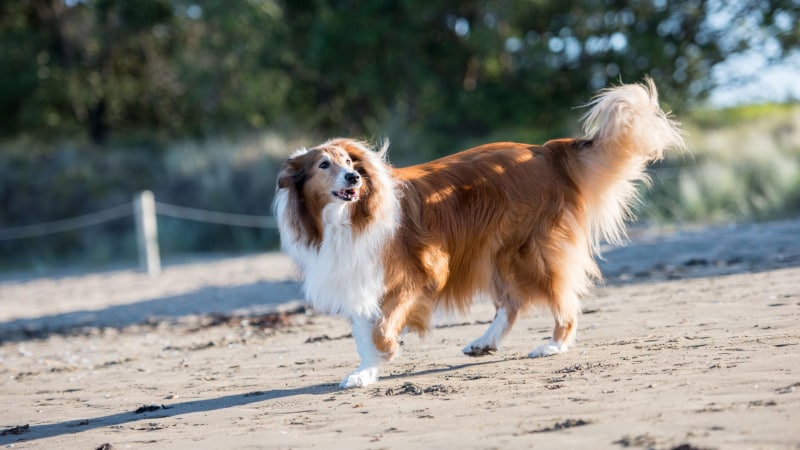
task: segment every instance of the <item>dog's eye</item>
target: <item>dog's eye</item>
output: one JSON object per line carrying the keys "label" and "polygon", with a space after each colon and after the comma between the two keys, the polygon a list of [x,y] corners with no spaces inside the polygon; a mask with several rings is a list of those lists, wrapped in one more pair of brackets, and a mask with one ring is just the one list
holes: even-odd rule
{"label": "dog's eye", "polygon": [[326,169],[330,167],[330,162],[326,160],[321,162],[318,167],[321,169]]}
{"label": "dog's eye", "polygon": [[347,165],[351,165],[351,163],[352,163],[350,159],[347,159],[346,162]]}

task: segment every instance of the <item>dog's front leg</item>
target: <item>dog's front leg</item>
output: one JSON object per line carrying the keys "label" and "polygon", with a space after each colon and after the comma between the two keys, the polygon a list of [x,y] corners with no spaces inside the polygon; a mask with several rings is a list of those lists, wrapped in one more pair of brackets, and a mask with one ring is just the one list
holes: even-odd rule
{"label": "dog's front leg", "polygon": [[340,383],[340,387],[345,389],[359,387],[363,387],[374,383],[378,380],[379,366],[382,358],[381,355],[374,345],[372,337],[376,319],[365,317],[354,317],[352,320],[352,334],[356,344],[357,350],[361,360],[359,367],[351,373]]}

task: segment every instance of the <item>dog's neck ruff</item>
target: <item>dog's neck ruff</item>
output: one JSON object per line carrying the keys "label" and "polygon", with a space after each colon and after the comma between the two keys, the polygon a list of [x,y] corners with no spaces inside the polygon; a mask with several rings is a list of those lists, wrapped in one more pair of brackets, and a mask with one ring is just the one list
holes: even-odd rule
{"label": "dog's neck ruff", "polygon": [[281,189],[276,195],[275,207],[281,236],[282,249],[292,258],[302,275],[305,296],[315,309],[331,314],[339,314],[349,317],[378,317],[380,313],[380,301],[384,291],[383,251],[398,228],[400,208],[395,181],[391,177],[389,168],[376,153],[369,151],[367,157],[374,158],[373,167],[378,168],[378,173],[370,174],[373,181],[373,191],[356,202],[366,202],[369,196],[378,196],[368,224],[360,229],[354,229],[351,216],[355,210],[355,202],[332,201],[323,207],[321,213],[322,239],[319,245],[307,244],[293,216],[304,212],[286,210],[290,207],[289,195],[293,195],[286,189]]}

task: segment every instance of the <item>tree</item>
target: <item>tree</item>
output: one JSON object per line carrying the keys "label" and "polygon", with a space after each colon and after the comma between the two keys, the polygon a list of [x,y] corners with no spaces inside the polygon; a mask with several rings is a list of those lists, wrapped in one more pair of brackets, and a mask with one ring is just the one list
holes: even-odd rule
{"label": "tree", "polygon": [[[284,62],[285,71],[294,75],[291,97],[317,125],[351,134],[376,134],[393,122],[400,122],[405,129],[424,128],[427,132],[447,136],[482,135],[499,128],[558,128],[572,107],[586,102],[596,90],[620,80],[637,82],[647,73],[655,79],[669,105],[678,110],[703,100],[716,85],[710,70],[733,54],[761,45],[764,35],[771,36],[778,58],[795,48],[799,37],[796,28],[788,25],[797,23],[796,0],[753,0],[741,2],[732,15],[725,1],[628,1],[612,0],[516,1],[512,0],[436,2],[376,0],[365,4],[346,1],[286,2],[284,8],[292,26],[292,38],[285,40],[294,58]],[[721,17],[731,17],[732,25],[717,26]]]}
{"label": "tree", "polygon": [[366,2],[347,0],[195,0],[31,0],[27,2],[0,0],[0,135],[26,133],[63,138],[82,132],[98,145],[110,138],[143,137],[161,140],[258,128],[288,120],[305,128],[327,134],[426,134],[443,141],[481,136],[502,129],[559,129],[571,107],[586,102],[595,90],[614,82],[640,80],[645,73],[654,77],[668,103],[676,110],[703,99],[719,80],[709,75],[723,60],[755,48],[778,61],[798,45],[798,0],[745,0],[731,5],[721,0],[512,0],[437,2],[418,0],[377,0]]}
{"label": "tree", "polygon": [[3,50],[0,54],[0,98],[3,108],[0,132],[6,135],[27,131],[62,136],[83,129],[94,144],[103,144],[111,132],[127,136],[145,135],[168,138],[198,134],[212,130],[222,132],[225,125],[244,120],[262,125],[270,113],[284,107],[280,99],[270,101],[274,80],[266,75],[276,72],[260,65],[260,51],[272,42],[258,31],[270,22],[269,12],[257,7],[258,2],[228,2],[219,0],[203,2],[207,10],[191,3],[165,0],[142,0],[135,2],[123,0],[34,0],[30,2],[7,2],[0,4],[0,38]]}

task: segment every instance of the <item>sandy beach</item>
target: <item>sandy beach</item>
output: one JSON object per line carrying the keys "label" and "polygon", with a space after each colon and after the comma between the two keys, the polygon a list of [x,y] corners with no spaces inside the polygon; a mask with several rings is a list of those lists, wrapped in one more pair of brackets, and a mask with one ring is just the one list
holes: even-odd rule
{"label": "sandy beach", "polygon": [[468,316],[445,319],[428,337],[405,336],[401,357],[384,366],[380,382],[367,388],[342,391],[337,383],[359,363],[347,322],[305,309],[294,271],[288,259],[279,253],[191,261],[166,266],[163,275],[155,279],[133,270],[37,277],[19,273],[0,276],[0,446],[23,449],[253,448],[286,449],[329,448],[390,449],[423,448],[497,449],[526,448],[630,448],[661,449],[800,448],[800,220],[669,232],[635,228],[628,246],[604,249],[602,268],[607,281],[584,299],[576,346],[566,354],[530,360],[526,353],[550,336],[552,324],[549,313],[537,310],[520,319],[499,353],[480,358],[465,357],[459,349],[483,332],[493,314],[492,306],[478,302]]}

